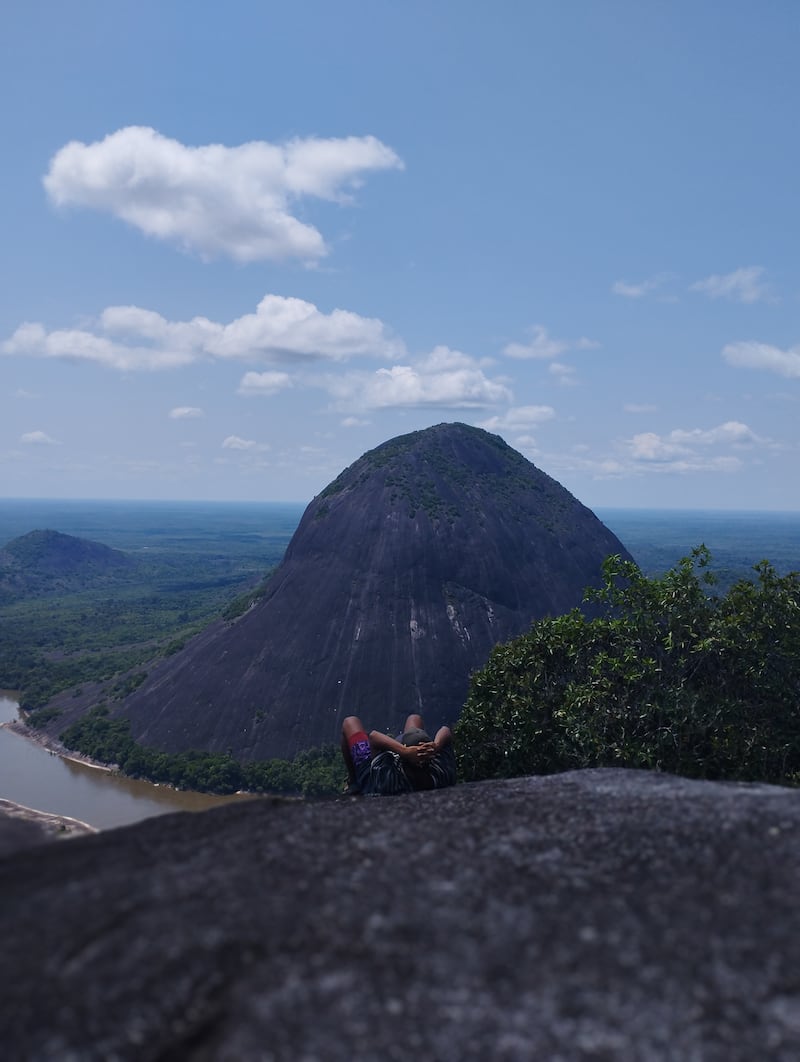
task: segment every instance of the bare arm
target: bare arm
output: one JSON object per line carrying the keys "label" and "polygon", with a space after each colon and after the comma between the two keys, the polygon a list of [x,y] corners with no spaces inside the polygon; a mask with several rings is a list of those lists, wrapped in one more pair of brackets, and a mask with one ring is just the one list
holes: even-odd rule
{"label": "bare arm", "polygon": [[[428,742],[413,746],[406,746],[390,736],[377,731],[372,731],[369,735],[370,745],[374,751],[392,751],[398,754],[407,762],[415,766],[425,766],[437,752],[436,741]],[[438,738],[441,731],[435,736]]]}

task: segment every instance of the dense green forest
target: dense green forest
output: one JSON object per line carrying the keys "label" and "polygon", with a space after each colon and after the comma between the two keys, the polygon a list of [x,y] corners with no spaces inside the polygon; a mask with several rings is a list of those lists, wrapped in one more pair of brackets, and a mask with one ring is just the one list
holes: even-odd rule
{"label": "dense green forest", "polygon": [[[262,589],[267,576],[282,557],[299,517],[299,507],[272,507],[243,510],[211,506],[119,505],[65,507],[17,504],[9,505],[0,526],[7,534],[16,533],[0,550],[0,681],[7,688],[23,691],[23,706],[30,711],[44,705],[57,693],[84,683],[119,677],[159,656],[176,652],[189,638],[219,616],[231,617],[243,610]],[[72,537],[67,539],[55,532],[30,532],[23,521],[36,517],[49,520],[56,515]],[[91,563],[86,562],[87,547],[92,546]]]}
{"label": "dense green forest", "polygon": [[339,791],[344,774],[340,751],[333,746],[300,752],[291,762],[277,759],[247,763],[240,763],[228,755],[192,751],[179,754],[169,754],[137,745],[131,738],[129,721],[109,718],[108,706],[97,706],[60,736],[66,746],[105,763],[116,764],[126,775],[172,785],[177,788],[228,794],[240,791],[300,794],[307,797],[329,795]]}
{"label": "dense green forest", "polygon": [[756,566],[756,580],[737,580],[724,595],[715,595],[708,550],[701,546],[662,576],[647,579],[635,565],[611,556],[604,565],[605,585],[586,595],[605,608],[602,617],[589,620],[579,611],[535,623],[529,633],[495,649],[486,667],[473,677],[469,697],[457,729],[462,775],[468,779],[546,773],[593,766],[649,768],[706,778],[800,784],[800,576],[795,572],[780,577],[766,561]]}
{"label": "dense green forest", "polygon": [[220,615],[230,617],[245,608],[263,587],[264,567],[255,572],[252,564],[210,564],[205,557],[150,564],[139,572],[135,580],[123,578],[114,586],[88,587],[63,594],[44,593],[24,597],[0,606],[0,674],[6,687],[23,691],[23,707],[28,711],[41,706],[62,690],[122,674],[158,656],[175,652],[194,634]]}

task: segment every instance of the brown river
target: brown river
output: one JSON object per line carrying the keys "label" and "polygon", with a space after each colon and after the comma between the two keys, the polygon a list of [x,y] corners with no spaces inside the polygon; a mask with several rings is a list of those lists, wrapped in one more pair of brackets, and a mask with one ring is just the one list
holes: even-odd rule
{"label": "brown river", "polygon": [[[244,795],[221,796],[181,791],[129,778],[60,757],[4,726],[0,725],[0,798],[38,810],[75,818],[99,829],[104,829],[128,824],[156,815],[178,811],[198,811],[236,800],[252,799]],[[18,719],[18,704],[11,693],[0,691],[0,724]]]}

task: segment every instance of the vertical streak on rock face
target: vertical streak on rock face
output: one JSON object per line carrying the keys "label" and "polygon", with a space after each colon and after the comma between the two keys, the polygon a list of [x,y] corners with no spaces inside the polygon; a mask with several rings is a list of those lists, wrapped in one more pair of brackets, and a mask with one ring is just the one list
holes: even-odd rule
{"label": "vertical streak on rock face", "polygon": [[421,711],[429,728],[456,721],[467,692],[469,673],[484,664],[493,645],[523,632],[535,618],[565,612],[581,603],[584,587],[599,580],[601,562],[609,553],[627,554],[620,542],[585,506],[498,437],[462,424],[445,424],[396,438],[361,456],[311,502],[262,600],[231,624],[218,622],[160,665],[121,707],[139,741],[170,751],[185,749],[231,750],[242,759],[288,756],[303,748],[336,740],[343,716],[360,714],[367,725],[397,730],[410,710]]}

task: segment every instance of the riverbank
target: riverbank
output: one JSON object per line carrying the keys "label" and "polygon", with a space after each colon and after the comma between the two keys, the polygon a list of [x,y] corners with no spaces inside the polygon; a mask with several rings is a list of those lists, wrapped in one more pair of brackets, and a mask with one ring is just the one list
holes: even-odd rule
{"label": "riverbank", "polygon": [[[22,823],[36,825],[42,840],[57,839],[64,839],[98,832],[97,828],[75,817],[39,810],[6,798],[0,798],[0,819],[7,823]],[[19,718],[0,723],[0,728],[6,729],[46,750],[52,755],[80,762],[84,765],[110,772],[108,766],[95,763],[84,763],[86,758],[78,759],[78,754],[74,754],[58,742],[26,725]],[[5,838],[6,843],[1,847],[6,848],[12,843],[13,829],[20,830],[15,824],[4,831],[7,835],[10,829],[12,833]],[[20,835],[27,840],[37,835],[29,833]]]}
{"label": "riverbank", "polygon": [[66,748],[61,742],[41,731],[29,726],[21,719],[14,719],[0,725],[45,749],[52,754],[66,760],[109,773],[114,773],[116,769],[114,765],[107,764]]}
{"label": "riverbank", "polygon": [[[0,691],[0,798],[21,808],[44,809],[41,814],[57,816],[54,824],[61,837],[66,833],[58,829],[60,818],[86,823],[101,831],[131,824],[153,816],[177,812],[197,812],[239,801],[253,799],[252,795],[218,795],[178,789],[127,776],[109,765],[80,754],[28,726],[19,712],[19,697],[12,691]],[[42,843],[40,828],[33,822],[14,821],[0,811],[0,854],[16,835],[22,844],[26,833],[29,843]]]}

